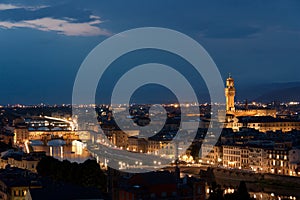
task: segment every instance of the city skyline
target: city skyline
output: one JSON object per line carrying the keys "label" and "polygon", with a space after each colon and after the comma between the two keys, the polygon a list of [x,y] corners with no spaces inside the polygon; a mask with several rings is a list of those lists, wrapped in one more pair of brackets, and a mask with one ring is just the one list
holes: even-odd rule
{"label": "city skyline", "polygon": [[69,0],[1,0],[0,5],[0,112],[0,199],[8,200],[87,199],[120,200],[144,199],[193,200],[229,200],[300,199],[300,79],[299,75],[300,51],[300,0],[243,0],[180,1],[176,0],[129,1]]}
{"label": "city skyline", "polygon": [[[269,2],[248,1],[241,3],[235,1],[225,2],[193,2],[189,4],[168,1],[164,2],[154,1],[143,4],[137,1],[122,3],[117,2],[111,3],[92,1],[88,4],[82,1],[19,1],[3,1],[0,5],[0,39],[1,43],[0,56],[0,67],[2,91],[0,98],[0,104],[37,104],[41,103],[52,104],[71,103],[72,89],[77,71],[87,54],[98,44],[107,38],[115,34],[128,29],[146,26],[166,27],[182,32],[199,42],[208,52],[214,60],[218,67],[224,80],[230,71],[234,76],[240,91],[237,95],[239,100],[249,99],[254,100],[256,90],[250,88],[265,86],[265,93],[271,92],[281,85],[293,85],[280,88],[299,88],[298,68],[299,58],[296,53],[300,51],[299,25],[296,20],[299,16],[298,9],[300,5],[298,1],[287,1],[283,3],[279,1]],[[161,55],[160,61],[172,66],[178,64]],[[133,57],[123,61],[128,66],[134,64]],[[205,86],[200,83],[199,90],[205,90]],[[190,72],[190,78],[196,82],[198,78],[194,78]],[[136,58],[142,60],[143,54]],[[147,56],[156,56],[155,52]],[[276,85],[271,87],[271,83],[277,83]],[[263,90],[259,95],[264,95]],[[243,92],[249,88],[248,92]]]}

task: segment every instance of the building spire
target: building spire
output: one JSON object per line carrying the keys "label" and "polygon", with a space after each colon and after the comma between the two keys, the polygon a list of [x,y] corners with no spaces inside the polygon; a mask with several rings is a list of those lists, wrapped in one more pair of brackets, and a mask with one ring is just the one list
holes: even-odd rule
{"label": "building spire", "polygon": [[232,78],[231,73],[229,73],[228,76],[228,78]]}

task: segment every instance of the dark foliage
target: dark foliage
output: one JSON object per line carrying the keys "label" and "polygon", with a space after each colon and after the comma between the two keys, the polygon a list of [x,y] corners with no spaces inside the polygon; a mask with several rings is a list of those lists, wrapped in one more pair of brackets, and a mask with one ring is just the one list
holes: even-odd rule
{"label": "dark foliage", "polygon": [[86,187],[95,187],[105,191],[106,187],[106,176],[99,166],[96,161],[92,160],[88,160],[80,164],[76,163],[72,163],[66,160],[60,161],[52,157],[47,156],[42,159],[39,163],[37,167],[38,174],[42,176],[50,178],[57,181],[62,181],[75,184]]}
{"label": "dark foliage", "polygon": [[6,151],[10,149],[16,149],[14,148],[13,148],[11,144],[7,144],[3,142],[0,142],[0,152],[2,152]]}
{"label": "dark foliage", "polygon": [[191,145],[190,147],[191,153],[191,155],[195,161],[196,160],[199,158],[199,153],[201,149],[201,144],[199,143],[195,143]]}

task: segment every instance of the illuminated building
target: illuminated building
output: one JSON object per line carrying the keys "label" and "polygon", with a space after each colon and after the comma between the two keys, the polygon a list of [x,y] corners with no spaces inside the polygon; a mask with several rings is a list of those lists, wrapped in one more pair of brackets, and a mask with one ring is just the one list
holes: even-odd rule
{"label": "illuminated building", "polygon": [[228,167],[234,168],[238,168],[245,167],[244,163],[245,161],[241,159],[244,158],[247,156],[246,153],[246,149],[245,147],[237,146],[231,146],[224,145],[223,148],[223,166]]}
{"label": "illuminated building", "polygon": [[248,169],[255,172],[277,174],[293,176],[299,176],[300,174],[298,172],[300,161],[300,149],[294,148],[292,149],[290,145],[286,143],[276,143],[272,146],[266,147],[258,147],[247,145],[239,145],[235,144],[222,146],[223,148],[223,166],[231,168]]}
{"label": "illuminated building", "polygon": [[226,111],[235,111],[235,104],[234,106],[235,102],[234,100],[235,96],[235,92],[236,92],[234,85],[234,80],[231,76],[230,74],[228,79],[227,77],[226,84],[225,92],[226,100]]}
{"label": "illuminated building", "polygon": [[267,168],[268,166],[267,172],[275,174],[289,175],[290,174],[289,167],[289,163],[288,156],[289,150],[286,148],[276,148],[268,150],[267,151],[267,156],[268,154],[267,161]]}
{"label": "illuminated building", "polygon": [[40,140],[46,142],[53,139],[61,139],[65,140],[69,144],[74,140],[78,140],[79,136],[74,129],[72,123],[62,119],[62,120],[50,117],[33,116],[33,117],[27,119],[21,118],[14,120],[14,144],[23,144],[27,142],[25,141],[32,140]]}
{"label": "illuminated building", "polygon": [[146,139],[142,138],[135,137],[131,136],[133,137],[128,137],[128,145],[127,149],[130,151],[144,153],[148,151],[148,143]]}
{"label": "illuminated building", "polygon": [[213,146],[212,144],[202,144],[201,149],[202,156],[203,155],[207,155],[201,159],[204,164],[210,164],[214,165],[214,164],[218,165],[221,164],[222,166],[222,161],[223,155],[222,146],[220,145]]}
{"label": "illuminated building", "polygon": [[25,170],[16,168],[8,168],[6,169],[1,169],[0,172],[0,199],[7,200],[24,200],[30,188],[42,188],[41,184],[37,180],[36,175],[31,174],[30,171]]}
{"label": "illuminated building", "polygon": [[225,92],[226,100],[226,119],[224,125],[225,128],[230,128],[235,131],[239,131],[241,127],[248,128],[252,128],[257,130],[261,132],[276,131],[288,132],[294,130],[300,130],[300,120],[292,120],[286,119],[276,118],[276,110],[268,109],[247,109],[247,107],[243,110],[239,110],[235,108],[235,100],[234,100],[236,92],[234,80],[230,75],[226,82]]}
{"label": "illuminated building", "polygon": [[230,74],[226,81],[225,93],[226,101],[226,113],[235,117],[242,116],[269,116],[276,117],[276,110],[264,109],[254,109],[239,110],[235,109],[235,97],[236,91],[234,81]]}
{"label": "illuminated building", "polygon": [[4,169],[8,166],[13,167],[17,167],[17,168],[29,170],[36,173],[37,172],[36,168],[38,164],[39,161],[46,155],[45,152],[34,152],[27,154],[21,154],[17,152],[7,152],[5,155],[0,158],[0,168]]}
{"label": "illuminated building", "polygon": [[17,143],[22,144],[29,139],[29,134],[28,127],[25,125],[19,125],[15,127],[14,132],[14,143],[17,144]]}
{"label": "illuminated building", "polygon": [[105,133],[107,137],[113,145],[114,144],[116,147],[126,149],[128,146],[128,135],[124,132],[120,130],[113,130],[111,131],[105,131]]}
{"label": "illuminated building", "polygon": [[287,119],[276,118],[269,116],[255,116],[251,117],[238,117],[239,124],[240,128],[241,126],[249,128],[252,128],[261,132],[265,132],[272,131],[277,132],[275,131],[289,132],[293,130],[300,130],[300,121],[293,120]]}

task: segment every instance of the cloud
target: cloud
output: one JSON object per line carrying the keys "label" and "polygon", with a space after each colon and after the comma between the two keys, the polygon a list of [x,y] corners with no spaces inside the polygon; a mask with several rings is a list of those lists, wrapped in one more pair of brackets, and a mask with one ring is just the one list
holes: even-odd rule
{"label": "cloud", "polygon": [[101,29],[95,25],[102,23],[102,22],[99,18],[91,17],[91,18],[95,19],[89,22],[87,22],[76,23],[73,19],[66,18],[64,19],[58,19],[47,17],[43,18],[42,18],[31,20],[25,20],[17,22],[2,21],[2,23],[0,20],[0,27],[8,29],[15,28],[30,28],[39,30],[44,31],[54,31],[60,34],[63,34],[69,36],[94,36],[101,35],[108,36],[112,33],[104,29]]}
{"label": "cloud", "polygon": [[91,11],[75,6],[70,6],[70,4],[62,4],[49,6],[41,5],[31,5],[9,4],[0,4],[0,29],[8,29],[25,28],[29,28],[47,32],[52,31],[61,34],[69,36],[100,36],[98,35],[108,36],[112,34],[107,30],[98,26],[103,22],[98,15],[94,15]]}
{"label": "cloud", "polygon": [[48,7],[48,6],[43,5],[39,6],[24,6],[9,4],[0,4],[0,11],[8,10],[21,9],[30,10],[34,11],[40,9]]}
{"label": "cloud", "polygon": [[1,10],[5,10],[16,9],[20,7],[10,4],[0,4],[0,12]]}

